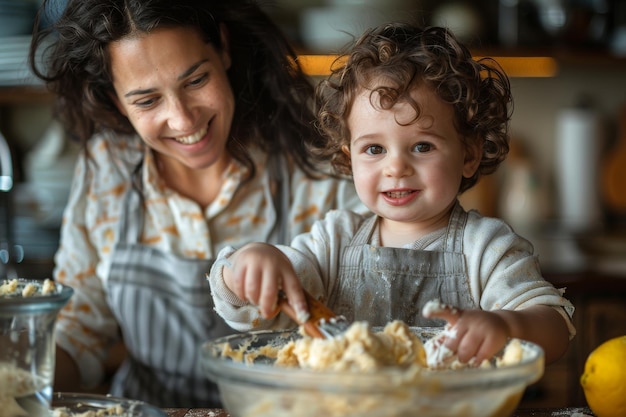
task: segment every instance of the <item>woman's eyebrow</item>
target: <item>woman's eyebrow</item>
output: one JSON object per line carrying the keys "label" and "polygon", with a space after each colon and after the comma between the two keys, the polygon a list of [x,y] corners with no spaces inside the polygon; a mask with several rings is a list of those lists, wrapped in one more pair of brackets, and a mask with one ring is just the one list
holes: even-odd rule
{"label": "woman's eyebrow", "polygon": [[145,89],[141,90],[137,89],[139,90],[132,90],[123,95],[125,96],[123,97],[130,97],[134,95],[140,95],[147,94],[151,93],[155,91],[155,89]]}
{"label": "woman's eyebrow", "polygon": [[[181,74],[177,78],[178,82],[192,74],[203,64],[209,62],[208,58],[203,60],[199,61],[191,66]],[[132,90],[123,95],[125,97],[129,97],[135,95],[140,95],[152,93],[156,90],[152,88],[142,89]]]}
{"label": "woman's eyebrow", "polygon": [[197,70],[197,68],[201,66],[203,64],[209,62],[209,59],[203,59],[194,64],[180,75],[177,79],[179,81],[190,75]]}

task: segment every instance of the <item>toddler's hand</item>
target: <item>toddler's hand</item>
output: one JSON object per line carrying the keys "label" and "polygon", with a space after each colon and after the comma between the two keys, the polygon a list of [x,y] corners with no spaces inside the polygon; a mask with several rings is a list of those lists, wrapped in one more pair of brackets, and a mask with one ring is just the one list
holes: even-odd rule
{"label": "toddler's hand", "polygon": [[486,359],[490,359],[504,347],[510,336],[511,332],[505,320],[495,312],[480,310],[463,310],[449,306],[440,306],[443,308],[433,309],[426,309],[423,313],[425,317],[435,317],[445,319],[449,324],[451,330],[444,344],[447,348],[456,353],[459,361],[463,363],[473,362],[479,364]]}
{"label": "toddler's hand", "polygon": [[300,282],[289,259],[278,249],[272,245],[264,243],[252,243],[243,247],[230,256],[230,266],[225,266],[223,273],[225,283],[232,292],[242,300],[258,306],[264,318],[269,318],[276,315],[278,296],[280,290],[284,291],[289,303],[298,314],[307,315],[308,309]]}

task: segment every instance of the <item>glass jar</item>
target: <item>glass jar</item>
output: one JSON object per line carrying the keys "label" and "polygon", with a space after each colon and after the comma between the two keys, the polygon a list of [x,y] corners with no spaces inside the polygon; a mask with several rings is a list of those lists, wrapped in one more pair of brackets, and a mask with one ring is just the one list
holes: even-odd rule
{"label": "glass jar", "polygon": [[[0,291],[0,404],[0,416],[48,416],[52,397],[55,363],[55,350],[54,329],[58,312],[67,303],[74,291],[69,287],[48,281],[46,286],[43,281],[35,280],[19,279],[1,282],[4,291]],[[31,294],[24,294],[25,290],[32,290]]]}

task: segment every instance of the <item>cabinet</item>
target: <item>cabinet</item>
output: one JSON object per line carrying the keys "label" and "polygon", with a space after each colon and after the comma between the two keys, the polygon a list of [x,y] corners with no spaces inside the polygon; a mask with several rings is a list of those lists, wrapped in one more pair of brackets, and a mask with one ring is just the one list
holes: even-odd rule
{"label": "cabinet", "polygon": [[2,192],[0,196],[0,210],[2,220],[0,226],[0,246],[13,253],[16,244],[24,255],[21,261],[14,256],[10,256],[11,260],[18,263],[11,266],[19,277],[38,279],[51,278],[53,266],[52,255],[56,249],[58,238],[58,230],[46,227],[39,227],[28,214],[34,203],[30,199],[26,205],[15,211],[16,202],[26,195],[22,187],[26,180],[22,164],[25,155],[45,130],[50,119],[53,96],[42,86],[10,85],[12,86],[0,86],[0,131],[7,141],[11,158],[13,186],[8,192]]}
{"label": "cabinet", "polygon": [[544,375],[540,381],[530,387],[521,405],[528,408],[539,407],[570,407],[587,405],[579,380],[583,372],[586,359],[595,348],[605,341],[618,336],[626,335],[626,275],[609,275],[591,271],[573,274],[546,275],[547,279],[553,282],[558,288],[567,287],[566,295],[575,306],[574,322],[577,333],[564,357],[546,367]]}
{"label": "cabinet", "polygon": [[21,160],[23,156],[42,134],[51,119],[53,96],[44,86],[26,85],[17,85],[5,86],[0,84],[0,131],[8,141],[14,161],[14,167],[16,178],[14,182],[22,181]]}
{"label": "cabinet", "polygon": [[42,86],[0,86],[0,106],[9,106],[17,104],[45,104],[52,103],[53,96]]}

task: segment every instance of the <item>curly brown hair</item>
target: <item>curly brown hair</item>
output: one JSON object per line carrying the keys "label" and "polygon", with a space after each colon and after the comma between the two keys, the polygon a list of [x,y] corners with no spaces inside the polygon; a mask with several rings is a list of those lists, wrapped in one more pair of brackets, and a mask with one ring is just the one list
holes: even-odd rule
{"label": "curly brown hair", "polygon": [[410,92],[418,86],[424,85],[433,90],[443,101],[452,105],[454,110],[455,127],[462,137],[466,147],[482,145],[482,156],[480,164],[474,176],[462,179],[459,192],[463,192],[475,185],[480,176],[493,173],[509,152],[509,139],[508,128],[513,106],[509,80],[504,72],[494,60],[489,58],[474,60],[468,48],[461,44],[449,30],[439,27],[419,27],[406,23],[388,23],[367,31],[359,37],[348,51],[338,57],[328,78],[319,83],[316,94],[318,109],[317,125],[327,139],[326,147],[313,150],[317,156],[330,159],[335,170],[340,174],[351,175],[350,157],[341,150],[350,145],[350,134],[347,121],[355,95],[363,89],[371,90],[370,99],[382,108],[389,109],[398,101],[409,102],[416,112],[415,121],[420,117],[420,106],[411,98]]}
{"label": "curly brown hair", "polygon": [[[138,33],[149,33],[161,27],[189,27],[197,29],[219,52],[223,47],[220,31],[221,26],[227,29],[232,64],[228,71],[229,79],[237,102],[227,147],[230,153],[254,174],[254,167],[249,150],[256,145],[270,154],[286,153],[309,175],[318,176],[319,166],[308,150],[311,146],[318,146],[323,142],[319,132],[314,125],[314,85],[298,64],[297,56],[284,34],[255,0],[69,0],[66,7],[59,11],[59,0],[45,0],[39,11],[30,51],[30,63],[32,72],[44,81],[57,98],[56,114],[73,138],[85,142],[101,130],[111,130],[121,133],[133,133],[134,129],[126,117],[120,113],[112,98],[114,92],[110,70],[109,44]],[[49,27],[39,23],[52,21]]]}

